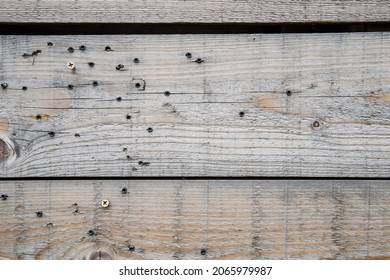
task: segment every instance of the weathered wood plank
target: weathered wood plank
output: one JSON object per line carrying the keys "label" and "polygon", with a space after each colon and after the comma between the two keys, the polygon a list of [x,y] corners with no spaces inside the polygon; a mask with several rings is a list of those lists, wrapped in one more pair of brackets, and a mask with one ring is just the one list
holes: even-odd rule
{"label": "weathered wood plank", "polygon": [[[194,180],[134,181],[71,181],[48,181],[0,182],[1,193],[8,195],[8,200],[0,200],[1,221],[0,236],[0,259],[70,259],[95,258],[130,259],[344,259],[390,259],[390,181],[317,181],[313,180],[227,181],[221,180],[199,181]],[[110,200],[109,208],[103,208],[100,204],[102,199]],[[36,211],[42,211],[42,218],[36,215]],[[122,188],[127,188],[127,193],[122,193]],[[205,256],[200,253],[203,248],[206,252]],[[135,246],[131,251],[128,246]]]}
{"label": "weathered wood plank", "polygon": [[157,23],[296,23],[303,22],[307,23],[330,22],[381,22],[389,20],[390,8],[387,0],[372,0],[368,1],[346,0],[276,0],[192,0],[188,1],[178,0],[165,1],[135,0],[130,1],[120,0],[57,1],[47,0],[18,1],[14,0],[1,0],[2,14],[0,22],[31,23]]}
{"label": "weathered wood plank", "polygon": [[[0,88],[0,120],[3,160],[0,170],[1,177],[36,176],[334,176],[389,177],[390,166],[390,33],[355,33],[349,34],[225,35],[107,36],[1,36],[0,82],[9,84],[6,89]],[[68,69],[67,64],[70,60],[76,64],[76,71]],[[78,49],[82,44],[87,48],[83,51]],[[123,64],[124,68],[116,70],[118,64]],[[112,51],[105,51],[105,46],[110,46]],[[68,47],[73,47],[75,52],[68,52]],[[88,62],[95,62],[94,67],[89,67]],[[184,55],[191,51],[191,59]],[[133,58],[138,58],[140,63],[134,63]],[[199,58],[203,63],[193,62]]]}

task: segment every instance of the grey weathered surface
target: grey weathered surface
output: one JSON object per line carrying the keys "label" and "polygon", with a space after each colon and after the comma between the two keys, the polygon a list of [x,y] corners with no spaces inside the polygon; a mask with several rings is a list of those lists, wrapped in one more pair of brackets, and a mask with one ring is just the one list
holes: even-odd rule
{"label": "grey weathered surface", "polygon": [[[390,181],[272,180],[268,181],[244,180],[199,181],[195,180],[131,181],[122,180],[114,181],[9,181],[0,183],[1,193],[10,196],[4,201],[0,200],[1,223],[0,234],[0,259],[80,259],[87,258],[122,259],[338,259],[390,259]],[[110,205],[107,209],[100,206],[101,199],[109,199]],[[43,217],[37,217],[35,211],[43,211]],[[128,190],[127,195],[120,192],[125,186]],[[204,256],[199,253],[203,248],[208,252]],[[89,230],[94,230],[95,235],[88,235]],[[135,251],[129,251],[129,246],[134,246]]]}
{"label": "grey weathered surface", "polygon": [[[1,36],[0,83],[8,83],[8,88],[0,90],[0,137],[4,143],[0,146],[6,158],[0,166],[0,177],[36,176],[328,176],[389,177],[390,166],[390,33],[354,33],[349,34],[199,35],[117,36]],[[76,63],[76,71],[67,68],[68,61]],[[22,57],[24,53],[31,54],[38,50],[42,51],[31,57]],[[121,72],[114,68],[119,64],[125,64]],[[186,51],[192,53],[192,59],[185,58]],[[85,52],[78,49],[80,45],[86,45]],[[113,51],[106,53],[105,46],[110,46]],[[203,63],[192,62],[198,58],[204,59]],[[72,53],[67,52],[68,46],[76,50]],[[87,66],[90,61],[96,62],[94,67]],[[133,63],[135,57],[139,58],[139,64]],[[164,96],[164,91],[171,91],[169,96]],[[68,84],[74,85],[74,89],[67,89]],[[95,79],[99,86],[91,85]]]}
{"label": "grey weathered surface", "polygon": [[390,6],[387,0],[372,0],[368,1],[348,0],[249,0],[192,0],[188,1],[180,0],[172,0],[168,1],[162,0],[134,0],[130,1],[120,0],[57,1],[49,0],[32,0],[28,1],[6,0],[1,0],[2,13],[0,23],[9,22],[19,23],[23,22],[42,23],[106,23],[278,23],[357,22],[380,22],[389,20]]}

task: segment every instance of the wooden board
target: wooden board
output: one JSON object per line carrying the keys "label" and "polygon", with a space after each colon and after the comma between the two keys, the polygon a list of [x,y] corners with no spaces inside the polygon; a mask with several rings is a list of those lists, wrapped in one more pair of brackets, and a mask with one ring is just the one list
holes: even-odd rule
{"label": "wooden board", "polygon": [[[350,34],[201,35],[119,36],[1,36],[0,82],[9,84],[6,89],[0,88],[0,123],[3,160],[0,170],[0,177],[43,176],[298,176],[389,177],[390,161],[390,33],[354,33]],[[68,61],[77,65],[74,71],[67,67]],[[123,64],[124,68],[116,70],[118,64]],[[73,47],[75,52],[69,53],[68,47]],[[88,62],[95,62],[94,67],[89,67]],[[133,58],[138,58],[140,63],[134,63]],[[112,51],[104,51],[108,45]],[[187,52],[192,54],[191,58],[186,57]],[[79,50],[82,45],[87,49]]]}
{"label": "wooden board", "polygon": [[181,0],[167,1],[135,0],[131,1],[119,0],[58,1],[44,0],[19,1],[14,0],[1,0],[2,14],[0,23],[103,23],[298,23],[303,22],[307,23],[352,22],[383,22],[389,20],[390,8],[387,0],[372,0],[368,1],[346,0],[277,0],[193,0],[187,1]]}
{"label": "wooden board", "polygon": [[[124,180],[112,181],[70,181],[9,181],[0,183],[1,193],[9,195],[7,201],[0,200],[1,221],[0,236],[0,258],[5,259],[186,259],[390,259],[390,181],[272,180],[268,181],[236,180],[193,181],[179,180],[128,181]],[[106,209],[101,206],[101,199],[109,199],[110,205]],[[36,211],[42,211],[42,218],[36,215]],[[127,188],[128,193],[122,194],[122,188]]]}

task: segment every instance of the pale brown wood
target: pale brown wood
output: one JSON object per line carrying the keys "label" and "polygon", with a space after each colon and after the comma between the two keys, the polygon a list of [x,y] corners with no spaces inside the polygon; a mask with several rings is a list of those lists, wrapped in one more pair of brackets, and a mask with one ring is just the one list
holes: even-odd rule
{"label": "pale brown wood", "polygon": [[[6,89],[0,88],[0,128],[4,158],[0,166],[0,177],[41,176],[299,176],[388,177],[390,167],[390,35],[386,33],[355,33],[349,34],[196,35],[116,36],[1,36],[0,82],[9,84]],[[68,62],[74,63],[75,70],[68,69]],[[68,52],[68,47],[73,47],[75,52]],[[88,66],[88,62],[95,62],[94,67]],[[138,58],[140,63],[134,63],[133,58]],[[115,70],[120,63],[125,67]],[[191,58],[185,57],[187,52],[192,54]],[[108,45],[112,51],[104,51]],[[79,50],[82,45],[87,49]],[[194,62],[199,58],[202,63]]]}
{"label": "pale brown wood", "polygon": [[[103,181],[95,180],[71,181],[50,181],[9,181],[0,183],[1,193],[9,195],[7,201],[0,200],[1,225],[0,232],[0,258],[5,259],[385,259],[390,257],[390,181],[288,180],[213,180],[201,181],[193,180]],[[108,199],[111,205],[106,208],[101,207],[101,199]],[[36,211],[42,211],[42,218],[36,215]],[[122,188],[127,188],[127,193],[122,193]],[[207,250],[203,256],[200,250]]]}
{"label": "pale brown wood", "polygon": [[368,1],[346,0],[232,0],[172,0],[168,1],[162,0],[134,0],[130,1],[120,0],[95,0],[81,1],[71,0],[67,1],[41,0],[22,1],[14,0],[1,0],[2,14],[0,19],[1,23],[89,23],[298,23],[303,22],[308,23],[349,22],[380,22],[389,20],[390,8],[388,0],[372,0]]}

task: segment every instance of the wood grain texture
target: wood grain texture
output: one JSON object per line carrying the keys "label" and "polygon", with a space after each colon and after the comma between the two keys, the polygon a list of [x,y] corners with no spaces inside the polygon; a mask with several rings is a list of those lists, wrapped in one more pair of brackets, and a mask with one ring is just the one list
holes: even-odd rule
{"label": "wood grain texture", "polygon": [[356,22],[383,22],[389,20],[390,8],[387,0],[372,0],[368,1],[350,0],[251,0],[192,0],[188,1],[180,0],[163,1],[139,0],[126,1],[122,0],[96,0],[80,1],[72,0],[68,1],[36,0],[25,1],[9,0],[1,0],[2,14],[0,23],[8,23],[12,22],[19,23],[23,22],[38,23],[281,23]]}
{"label": "wood grain texture", "polygon": [[[347,34],[203,35],[115,36],[1,36],[0,82],[9,84],[6,89],[0,88],[0,128],[3,154],[8,155],[0,165],[0,177],[36,176],[296,176],[389,177],[390,166],[390,33],[354,33]],[[76,64],[75,70],[69,70],[66,64],[70,61]],[[192,53],[192,59],[185,56],[186,52]],[[123,64],[124,68],[116,70],[118,64]],[[81,45],[86,47],[85,51],[78,50]],[[73,47],[75,52],[68,52],[68,47]],[[95,62],[94,67],[89,67],[88,62]],[[138,58],[140,63],[134,63],[133,58]],[[200,58],[202,63],[193,62]],[[111,51],[104,51],[110,45]]]}
{"label": "wood grain texture", "polygon": [[[7,259],[228,259],[390,259],[390,181],[370,181],[272,180],[268,181],[236,180],[221,180],[199,181],[194,180],[112,181],[27,181],[21,182],[9,181],[0,183],[1,193],[9,195],[7,201],[0,200],[1,221],[0,236],[0,258]],[[102,199],[108,199],[111,205],[104,209],[100,204]],[[42,217],[37,217],[36,211],[42,211]],[[128,193],[122,194],[122,188],[127,188]],[[200,255],[203,248],[207,254]]]}

